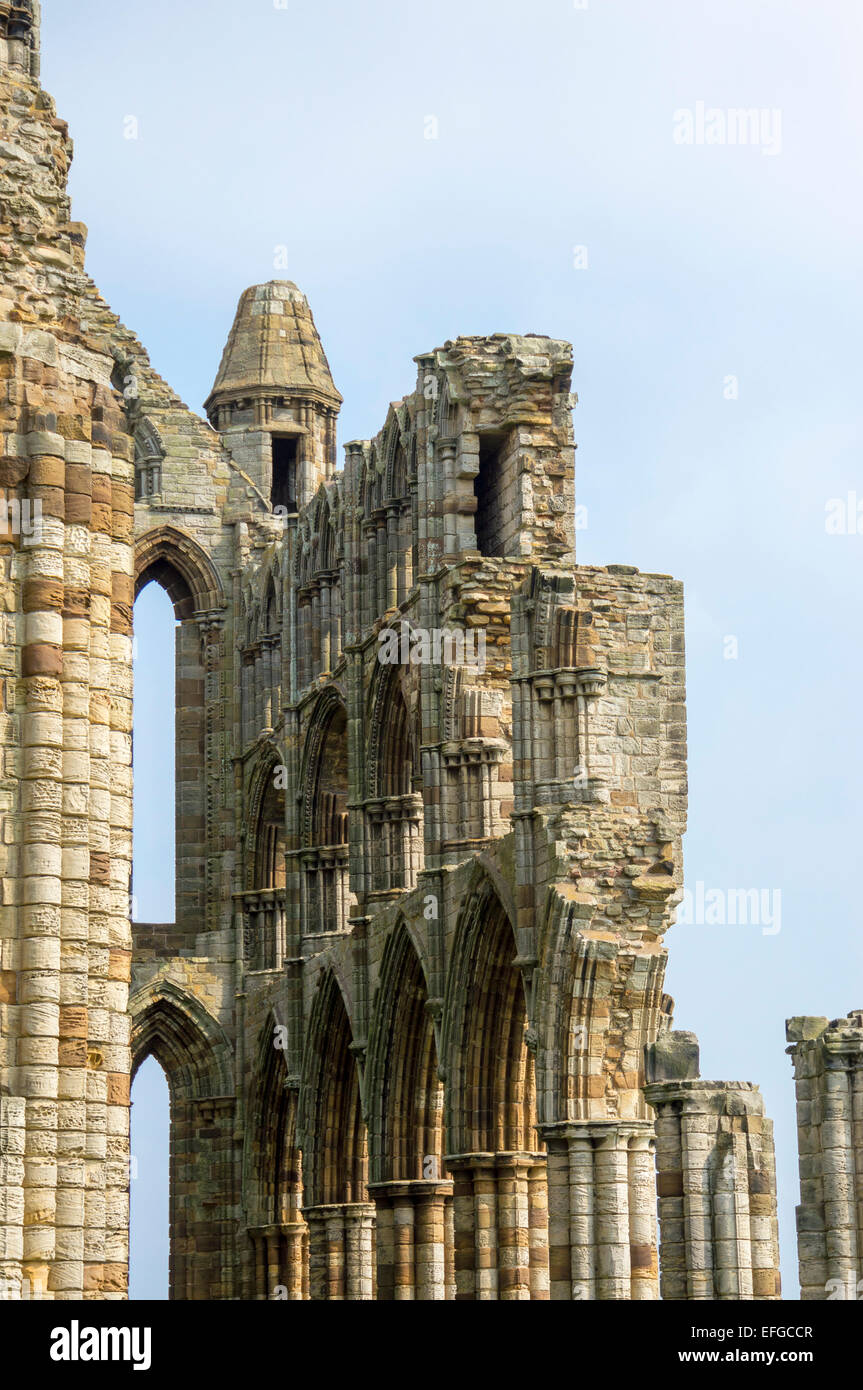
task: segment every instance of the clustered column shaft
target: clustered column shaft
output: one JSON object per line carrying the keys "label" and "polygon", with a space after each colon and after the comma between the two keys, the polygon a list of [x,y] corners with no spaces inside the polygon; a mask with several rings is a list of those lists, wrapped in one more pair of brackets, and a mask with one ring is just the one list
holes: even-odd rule
{"label": "clustered column shaft", "polygon": [[775,1171],[772,1124],[764,1115],[763,1100],[757,1087],[748,1083],[705,1082],[697,1078],[698,1060],[697,1042],[691,1034],[670,1034],[648,1049],[646,1099],[655,1110],[657,1179],[661,1242],[662,1298],[672,1300],[772,1300],[781,1297]]}
{"label": "clustered column shaft", "polygon": [[797,1099],[801,1200],[797,1210],[798,1246],[801,1294],[803,1300],[844,1299],[858,1301],[863,1295],[863,1011],[854,1011],[846,1019],[794,1018],[787,1023],[788,1052],[793,1057]]}
{"label": "clustered column shaft", "polygon": [[649,1300],[658,1298],[655,1217],[655,1190],[652,1171],[653,1130],[647,1122],[618,1122],[612,1120],[542,1126],[548,1149],[549,1223],[551,1297],[556,1300]]}
{"label": "clustered column shaft", "polygon": [[452,1183],[421,1180],[374,1184],[370,1190],[375,1200],[376,1214],[377,1300],[382,1301],[450,1301],[455,1294],[452,1231]]}
{"label": "clustered column shaft", "polygon": [[373,1203],[355,1203],[326,1205],[306,1209],[304,1214],[309,1227],[309,1292],[312,1300],[344,1301],[367,1301],[375,1298],[373,1253],[375,1210]]}
{"label": "clustered column shaft", "polygon": [[444,1160],[453,1180],[456,1300],[543,1300],[548,1298],[548,1251],[546,1231],[547,1194],[544,1153],[489,1153],[449,1156]]}

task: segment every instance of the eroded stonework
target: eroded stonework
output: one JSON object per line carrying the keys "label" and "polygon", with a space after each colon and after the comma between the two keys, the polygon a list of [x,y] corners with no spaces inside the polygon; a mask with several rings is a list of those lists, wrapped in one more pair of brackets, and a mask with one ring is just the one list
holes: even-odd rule
{"label": "eroded stonework", "polygon": [[[654,1113],[644,1095],[646,1052],[670,1033],[663,939],[681,895],[686,794],[682,586],[667,576],[575,565],[572,349],[542,336],[460,337],[416,359],[417,380],[373,440],[351,443],[337,472],[336,424],[340,403],[306,298],[288,281],[253,287],[243,295],[203,423],[155,375],[140,344],[112,315],[83,270],[84,227],[71,221],[65,186],[72,145],[37,81],[38,6],[0,4],[0,175],[2,452],[0,500],[42,507],[36,534],[10,524],[0,539],[2,912],[0,934],[0,1268],[6,1297],[124,1297],[127,1262],[129,1076],[152,1053],[166,1070],[171,1094],[171,1291],[179,1299],[652,1299],[658,1297]],[[751,1088],[689,1088],[701,1138],[681,1155],[675,1104],[660,1068],[649,1095],[666,1120],[667,1200],[697,1148],[720,1186],[699,1188],[700,1207],[738,1220],[736,1162],[763,1221],[736,1227],[734,1258],[703,1238],[694,1263],[678,1250],[663,1277],[666,1297],[778,1297],[771,1136]],[[152,580],[166,588],[177,616],[177,921],[129,924],[133,596]]]}
{"label": "eroded stonework", "polygon": [[793,1059],[797,1102],[801,1202],[797,1209],[798,1253],[802,1300],[861,1300],[863,1296],[863,1011],[857,1009],[846,1018],[830,1021],[825,1017],[796,1017],[787,1021],[788,1052]]}

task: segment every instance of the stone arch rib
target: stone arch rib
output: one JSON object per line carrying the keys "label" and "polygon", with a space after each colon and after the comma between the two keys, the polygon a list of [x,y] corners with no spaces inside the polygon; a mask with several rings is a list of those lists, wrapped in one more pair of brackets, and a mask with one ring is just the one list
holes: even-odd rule
{"label": "stone arch rib", "polygon": [[147,532],[137,540],[135,548],[135,597],[152,579],[161,584],[171,598],[178,620],[225,607],[225,598],[220,578],[210,559],[193,538],[175,527],[166,525]]}
{"label": "stone arch rib", "polygon": [[132,1021],[132,1078],[148,1055],[154,1056],[167,1075],[172,1096],[180,1094],[197,1099],[228,1096],[233,1092],[231,1046],[221,1026],[196,999],[169,981],[163,980],[139,989],[131,998],[129,1005]]}
{"label": "stone arch rib", "polygon": [[[643,956],[631,951],[621,951],[606,941],[593,939],[584,933],[584,919],[578,916],[573,903],[556,893],[550,894],[541,937],[544,942],[542,968],[537,974],[537,1077],[540,1123],[583,1122],[593,1117],[603,1096],[596,1093],[598,1058],[602,1061],[601,1079],[617,1099],[629,1089],[635,1102],[634,1113],[641,1120],[648,1115],[642,1093],[644,1049],[664,1031],[668,1002],[663,990],[663,961],[661,955]],[[629,1039],[623,1051],[611,1028],[612,1011],[620,1019],[630,1014],[625,1031]]]}

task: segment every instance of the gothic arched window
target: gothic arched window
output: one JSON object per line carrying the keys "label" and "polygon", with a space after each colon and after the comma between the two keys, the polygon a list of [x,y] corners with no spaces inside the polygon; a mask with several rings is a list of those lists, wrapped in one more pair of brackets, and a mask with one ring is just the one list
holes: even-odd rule
{"label": "gothic arched window", "polygon": [[146,500],[160,494],[162,485],[162,467],[164,453],[158,433],[149,421],[143,420],[137,426],[134,434],[135,456],[135,501]]}

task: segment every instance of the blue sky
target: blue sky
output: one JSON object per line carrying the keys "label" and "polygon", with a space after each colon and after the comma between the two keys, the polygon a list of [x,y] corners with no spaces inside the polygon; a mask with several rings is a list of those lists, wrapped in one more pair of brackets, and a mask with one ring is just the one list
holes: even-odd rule
{"label": "blue sky", "polygon": [[[118,7],[114,0],[44,1],[43,76],[75,138],[74,215],[90,224],[88,269],[115,309],[146,343],[156,366],[195,410],[209,391],[239,294],[246,285],[286,274],[308,293],[344,403],[341,442],[377,432],[389,402],[413,387],[413,356],[461,333],[542,332],[574,341],[578,501],[589,509],[578,558],[673,574],[686,582],[691,806],[685,849],[688,887],[781,891],[781,931],[767,936],[759,926],[677,926],[667,937],[677,1026],[700,1034],[704,1077],[758,1081],[776,1125],[786,1296],[797,1296],[793,1209],[797,1196],[793,1089],[783,1021],[794,1012],[839,1015],[863,1004],[859,919],[861,600],[862,533],[827,534],[826,504],[862,491],[860,363],[863,115],[858,72],[863,12],[848,0],[668,0],[650,6],[642,0],[441,0],[434,6],[324,0],[157,0]],[[171,665],[151,590],[139,606],[136,749],[168,785],[167,755],[143,727],[144,709],[169,709]],[[780,116],[781,146],[675,143],[675,114],[701,103],[722,113],[741,106]],[[156,798],[138,786],[135,887],[151,918],[171,913]],[[135,1257],[139,1290],[162,1288],[159,1254]],[[152,1130],[159,1107],[135,1090],[135,1124]]]}

